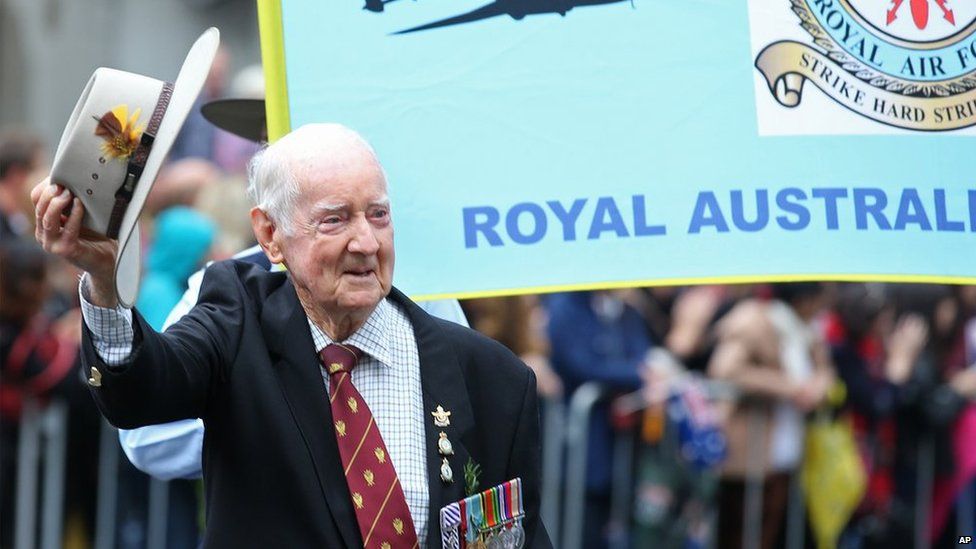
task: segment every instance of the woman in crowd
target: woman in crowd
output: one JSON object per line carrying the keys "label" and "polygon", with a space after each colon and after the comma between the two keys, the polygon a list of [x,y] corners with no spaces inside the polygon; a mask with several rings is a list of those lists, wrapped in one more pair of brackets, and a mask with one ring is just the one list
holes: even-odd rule
{"label": "woman in crowd", "polygon": [[729,415],[726,425],[729,452],[723,468],[719,492],[719,521],[717,538],[719,547],[740,548],[750,532],[745,515],[748,482],[759,482],[762,487],[759,532],[758,546],[767,549],[778,546],[782,531],[791,475],[798,469],[802,459],[805,414],[822,404],[833,381],[833,368],[825,345],[813,324],[827,304],[825,285],[817,283],[775,284],[772,300],[748,299],[737,304],[717,325],[718,344],[708,366],[711,377],[732,383],[742,394]]}

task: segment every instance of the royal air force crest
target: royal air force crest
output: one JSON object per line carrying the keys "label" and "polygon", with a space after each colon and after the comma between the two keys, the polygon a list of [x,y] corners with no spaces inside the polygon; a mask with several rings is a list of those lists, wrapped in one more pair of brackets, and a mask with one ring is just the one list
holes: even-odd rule
{"label": "royal air force crest", "polygon": [[788,3],[809,40],[781,40],[767,44],[757,56],[755,64],[778,103],[789,108],[800,108],[807,80],[837,103],[859,115],[890,126],[917,131],[950,131],[976,125],[976,2],[968,0],[768,0]]}

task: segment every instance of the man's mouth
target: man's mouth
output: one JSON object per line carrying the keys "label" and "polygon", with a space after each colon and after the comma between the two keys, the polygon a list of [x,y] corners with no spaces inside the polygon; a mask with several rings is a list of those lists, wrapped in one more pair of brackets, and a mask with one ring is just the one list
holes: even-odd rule
{"label": "man's mouth", "polygon": [[366,278],[372,275],[375,272],[371,269],[353,269],[345,271],[345,275],[346,274],[359,278]]}

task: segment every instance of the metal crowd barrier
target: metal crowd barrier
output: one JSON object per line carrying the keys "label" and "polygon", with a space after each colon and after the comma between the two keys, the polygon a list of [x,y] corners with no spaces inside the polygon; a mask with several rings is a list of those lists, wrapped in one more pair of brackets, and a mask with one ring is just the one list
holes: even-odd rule
{"label": "metal crowd barrier", "polygon": [[115,545],[115,529],[117,508],[119,451],[116,430],[103,419],[100,437],[100,447],[98,477],[98,488],[96,518],[95,549],[113,549]]}
{"label": "metal crowd barrier", "polygon": [[[120,460],[125,459],[119,443],[118,430],[103,419],[100,437],[99,471],[95,539],[95,549],[113,549],[116,545],[116,531],[118,523],[118,483]],[[147,518],[146,549],[165,549],[166,544],[169,502],[169,482],[151,478],[149,478],[149,496]]]}
{"label": "metal crowd barrier", "polygon": [[[18,455],[15,504],[17,509],[14,530],[14,548],[19,549],[31,549],[37,547],[44,549],[56,549],[62,544],[64,485],[67,432],[67,407],[65,403],[57,400],[42,408],[36,400],[28,398],[23,405],[18,444]],[[43,489],[41,501],[41,517],[40,540],[37,539],[38,479],[39,467],[43,467]]]}
{"label": "metal crowd barrier", "polygon": [[565,483],[565,507],[562,522],[563,530],[557,546],[567,549],[580,549],[582,543],[583,525],[584,518],[588,428],[590,415],[594,406],[607,396],[607,390],[600,383],[591,382],[581,385],[572,395],[569,405],[566,430],[566,445],[567,459]]}
{"label": "metal crowd barrier", "polygon": [[931,505],[922,505],[921,502],[931,502],[933,493],[935,461],[935,448],[934,441],[931,435],[926,434],[922,438],[917,447],[915,508],[914,527],[914,549],[928,549],[931,545],[929,541],[929,527],[931,515]]}
{"label": "metal crowd barrier", "polygon": [[[63,511],[67,433],[67,406],[57,399],[42,408],[38,402],[30,399],[25,402],[21,421],[16,481],[14,549],[54,549],[61,547],[64,519]],[[584,517],[588,426],[594,406],[608,397],[609,391],[597,382],[583,384],[571,397],[567,408],[559,399],[546,399],[543,409],[541,512],[554,546],[569,549],[581,549]],[[116,545],[118,474],[121,452],[116,429],[103,420],[100,442],[95,542],[95,549],[112,549]],[[627,547],[633,503],[635,431],[618,432],[614,447],[611,509],[612,547]],[[913,548],[924,549],[930,548],[929,534],[934,478],[935,446],[930,435],[918,444]],[[747,474],[743,511],[744,515],[743,548],[748,549],[760,548],[763,481],[761,470],[757,467]],[[147,549],[163,549],[166,545],[169,483],[153,479],[150,486],[147,540]],[[791,482],[787,514],[786,549],[803,549],[805,542],[805,506],[797,474]],[[960,495],[957,507],[957,531],[974,532],[973,518],[976,511],[976,491],[971,487]],[[735,393],[728,386],[714,381],[706,381],[710,394],[719,398],[733,398]],[[647,405],[642,396],[635,394],[624,397],[624,407],[637,412]],[[764,418],[757,414],[750,423],[749,438],[762,436]],[[765,451],[765,445],[756,443],[748,445],[756,452]],[[756,455],[749,462],[759,464],[762,460]]]}
{"label": "metal crowd barrier", "polygon": [[547,528],[554,546],[559,547],[558,541],[561,523],[561,483],[563,472],[563,455],[562,451],[565,437],[565,406],[559,397],[545,399],[543,403],[542,418],[543,439],[542,444],[541,512],[542,519]]}
{"label": "metal crowd barrier", "polygon": [[[597,383],[587,383],[579,388],[570,398],[565,429],[566,476],[564,482],[565,495],[563,513],[553,515],[552,506],[543,511],[555,546],[576,549],[581,548],[585,497],[585,476],[587,456],[587,439],[590,416],[595,405],[606,398],[610,391]],[[637,437],[633,431],[619,432],[615,441],[611,501],[611,547],[628,547],[634,480],[634,446]],[[755,454],[748,460],[755,466],[747,472],[743,505],[743,549],[761,548],[764,478],[762,468],[766,446],[761,443],[767,418],[759,413],[750,418],[748,434],[751,440],[748,446]],[[931,546],[928,537],[934,470],[934,447],[930,438],[920,444],[918,450],[917,493],[915,508],[914,548],[925,549]],[[798,471],[791,477],[786,514],[785,549],[804,549],[806,542],[806,508]],[[558,496],[560,489],[551,481],[558,476],[560,461],[554,457],[562,454],[551,447],[559,441],[550,429],[546,435],[544,467],[544,502]],[[961,497],[966,500],[957,509],[960,532],[970,532],[976,495],[970,490]],[[728,384],[701,378],[711,397],[723,399],[738,398],[735,389]],[[623,396],[622,408],[626,413],[639,411],[649,404],[641,394]],[[712,522],[710,545],[714,546],[715,521]],[[552,417],[546,417],[545,425],[555,421]],[[718,517],[716,508],[711,517]],[[679,384],[688,378],[676,380]],[[665,439],[669,436],[666,428]]]}
{"label": "metal crowd barrier", "polygon": [[973,523],[976,521],[976,486],[970,485],[960,496],[957,503],[957,528],[960,533],[969,533],[976,532],[976,524]]}
{"label": "metal crowd barrier", "polygon": [[[35,399],[27,399],[23,406],[18,444],[15,508],[14,549],[56,549],[62,547],[63,539],[66,452],[67,440],[67,405],[59,400],[54,400],[42,408]],[[95,541],[95,549],[112,549],[116,546],[118,474],[121,452],[116,429],[103,420],[100,439]],[[166,545],[169,482],[152,479],[150,483],[147,541],[147,549],[164,549]],[[38,528],[38,509],[40,509],[40,528]]]}

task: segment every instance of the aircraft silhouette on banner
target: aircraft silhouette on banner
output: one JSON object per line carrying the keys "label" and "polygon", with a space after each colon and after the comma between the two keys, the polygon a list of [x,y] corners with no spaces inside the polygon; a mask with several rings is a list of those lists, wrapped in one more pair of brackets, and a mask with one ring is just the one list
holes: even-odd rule
{"label": "aircraft silhouette on banner", "polygon": [[[406,34],[461,24],[470,23],[499,16],[507,15],[516,20],[521,20],[527,15],[555,13],[565,16],[567,12],[576,7],[603,5],[629,1],[633,7],[633,0],[495,0],[495,1],[466,13],[392,33],[393,34]],[[385,5],[397,0],[366,0],[363,9],[377,13],[383,12]]]}

